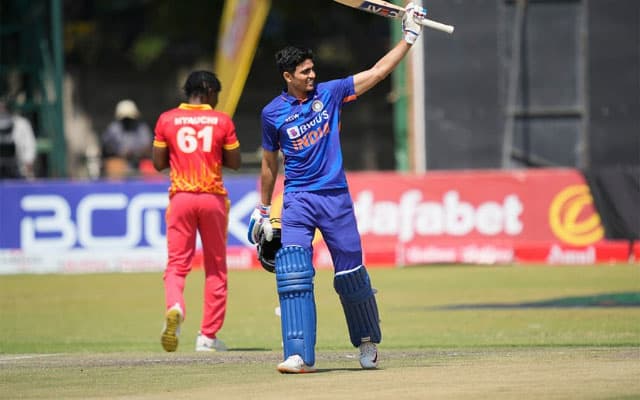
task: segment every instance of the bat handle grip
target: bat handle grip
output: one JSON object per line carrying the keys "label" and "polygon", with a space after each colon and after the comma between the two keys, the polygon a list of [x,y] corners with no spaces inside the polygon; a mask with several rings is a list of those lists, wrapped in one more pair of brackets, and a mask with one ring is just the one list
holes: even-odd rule
{"label": "bat handle grip", "polygon": [[425,18],[420,18],[422,19],[415,19],[417,20],[415,21],[421,25],[434,29],[442,31],[447,33],[452,34],[454,30],[454,26],[445,24]]}

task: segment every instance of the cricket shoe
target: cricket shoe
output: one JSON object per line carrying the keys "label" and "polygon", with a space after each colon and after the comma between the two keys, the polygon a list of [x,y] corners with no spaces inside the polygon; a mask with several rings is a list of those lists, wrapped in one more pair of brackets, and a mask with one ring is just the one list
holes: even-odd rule
{"label": "cricket shoe", "polygon": [[360,344],[359,348],[360,352],[360,364],[363,369],[373,369],[377,368],[378,360],[378,356],[377,345],[372,342],[368,341]]}
{"label": "cricket shoe", "polygon": [[183,314],[179,305],[174,305],[165,313],[165,322],[161,337],[161,343],[164,350],[168,352],[175,352],[178,346],[178,338],[180,331],[180,327],[183,320]]}
{"label": "cricket shoe", "polygon": [[217,338],[210,338],[202,334],[203,333],[198,332],[198,335],[196,339],[195,351],[200,352],[222,352],[227,351],[227,347],[223,341]]}
{"label": "cricket shoe", "polygon": [[277,369],[280,373],[287,373],[291,374],[302,373],[311,373],[316,372],[315,367],[311,366],[305,364],[303,360],[300,356],[296,354],[289,357],[284,361],[278,364]]}

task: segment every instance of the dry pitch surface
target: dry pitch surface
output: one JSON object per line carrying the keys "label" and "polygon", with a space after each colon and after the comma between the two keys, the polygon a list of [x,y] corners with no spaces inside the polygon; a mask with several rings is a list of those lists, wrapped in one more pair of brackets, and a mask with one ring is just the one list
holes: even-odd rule
{"label": "dry pitch surface", "polygon": [[382,349],[380,369],[372,371],[360,370],[355,352],[319,352],[317,356],[318,373],[302,375],[280,375],[274,368],[280,357],[280,352],[234,351],[208,354],[194,353],[155,354],[145,353],[18,355],[0,355],[0,398],[47,399],[295,399],[555,399],[640,399],[640,347],[588,348],[562,348],[427,350],[406,351]]}

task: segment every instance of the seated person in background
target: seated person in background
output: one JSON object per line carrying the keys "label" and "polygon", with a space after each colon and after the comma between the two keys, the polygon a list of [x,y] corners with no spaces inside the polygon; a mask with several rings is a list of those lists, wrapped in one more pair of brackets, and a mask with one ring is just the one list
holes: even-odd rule
{"label": "seated person in background", "polygon": [[31,124],[29,120],[22,116],[11,112],[8,106],[6,99],[0,97],[0,179],[13,179],[34,178],[34,163],[36,156],[36,138]]}
{"label": "seated person in background", "polygon": [[137,175],[140,161],[151,157],[152,134],[149,125],[140,119],[141,114],[135,102],[128,99],[119,101],[115,110],[115,120],[111,122],[101,137],[104,176],[112,178],[120,178],[132,175]]}

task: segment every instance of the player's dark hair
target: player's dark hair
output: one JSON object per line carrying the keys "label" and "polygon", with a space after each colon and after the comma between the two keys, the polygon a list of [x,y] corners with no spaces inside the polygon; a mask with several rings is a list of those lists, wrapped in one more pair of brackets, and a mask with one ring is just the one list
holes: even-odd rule
{"label": "player's dark hair", "polygon": [[311,49],[297,47],[291,46],[287,46],[276,53],[275,58],[276,64],[281,74],[285,72],[293,73],[298,65],[308,59],[313,60],[313,53]]}
{"label": "player's dark hair", "polygon": [[200,70],[191,72],[186,81],[183,88],[185,94],[187,98],[197,95],[207,96],[210,89],[216,92],[221,92],[221,84],[216,75],[210,71]]}

